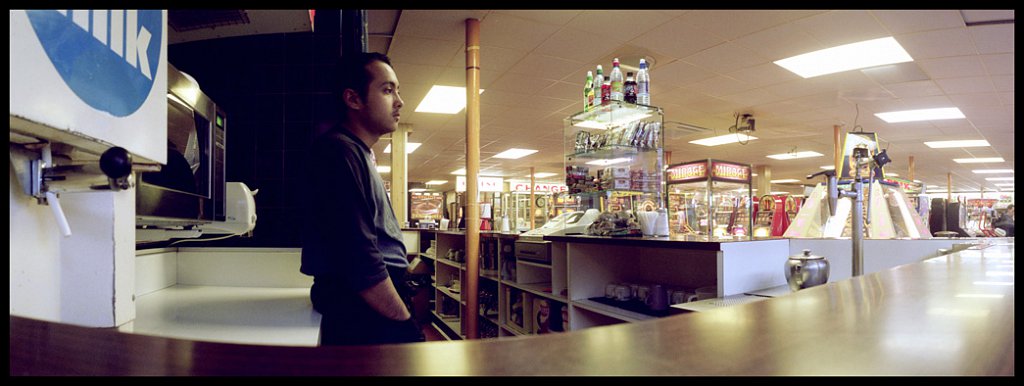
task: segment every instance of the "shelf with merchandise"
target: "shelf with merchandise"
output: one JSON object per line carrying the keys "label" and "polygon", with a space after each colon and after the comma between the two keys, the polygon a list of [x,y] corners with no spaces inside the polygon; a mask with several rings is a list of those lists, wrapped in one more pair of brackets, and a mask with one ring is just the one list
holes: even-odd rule
{"label": "shelf with merchandise", "polygon": [[563,128],[565,180],[569,195],[580,203],[574,208],[582,212],[592,208],[602,212],[653,210],[665,207],[664,196],[664,134],[663,129],[664,115],[661,108],[616,101],[612,101],[587,111],[565,118]]}

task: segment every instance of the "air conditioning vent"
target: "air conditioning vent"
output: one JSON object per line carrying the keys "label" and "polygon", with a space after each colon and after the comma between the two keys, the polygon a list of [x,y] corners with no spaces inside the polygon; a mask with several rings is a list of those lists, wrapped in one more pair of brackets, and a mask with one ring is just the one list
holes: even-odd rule
{"label": "air conditioning vent", "polygon": [[168,10],[168,24],[174,31],[181,32],[189,31],[207,28],[213,28],[231,25],[246,24],[251,23],[247,14],[244,10]]}

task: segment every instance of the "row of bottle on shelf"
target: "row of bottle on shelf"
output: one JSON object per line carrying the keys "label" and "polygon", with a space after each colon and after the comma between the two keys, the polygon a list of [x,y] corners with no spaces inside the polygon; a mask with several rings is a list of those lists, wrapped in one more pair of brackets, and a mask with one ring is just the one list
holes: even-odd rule
{"label": "row of bottle on shelf", "polygon": [[597,65],[595,78],[593,71],[588,71],[584,91],[584,111],[588,111],[593,108],[614,101],[622,101],[635,104],[650,105],[650,77],[645,59],[640,59],[638,72],[634,80],[633,72],[627,72],[625,79],[620,68],[619,58],[614,58],[613,67],[607,79],[605,79],[602,66]]}

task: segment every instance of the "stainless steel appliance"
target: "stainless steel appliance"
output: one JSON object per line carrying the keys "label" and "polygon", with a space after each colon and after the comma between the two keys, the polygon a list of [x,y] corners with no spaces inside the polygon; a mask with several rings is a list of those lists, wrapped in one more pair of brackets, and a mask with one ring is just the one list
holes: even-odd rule
{"label": "stainless steel appliance", "polygon": [[226,117],[224,112],[201,90],[197,81],[168,63],[168,83],[167,162],[159,172],[141,173],[136,191],[136,218],[138,226],[179,226],[190,228],[195,225],[225,220],[225,198],[226,190],[225,169]]}
{"label": "stainless steel appliance", "polygon": [[804,249],[800,255],[792,256],[787,260],[785,267],[785,275],[790,288],[793,292],[803,289],[819,285],[824,284],[828,281],[830,270],[829,262],[822,256],[811,255],[810,249]]}

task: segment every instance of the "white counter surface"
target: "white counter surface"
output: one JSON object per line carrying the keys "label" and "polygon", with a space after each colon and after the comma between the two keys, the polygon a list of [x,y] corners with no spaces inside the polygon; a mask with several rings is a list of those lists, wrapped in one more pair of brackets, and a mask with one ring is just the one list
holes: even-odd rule
{"label": "white counter surface", "polygon": [[295,346],[317,346],[321,314],[313,311],[309,298],[309,288],[274,288],[175,285],[138,297],[136,303],[136,319],[118,329],[123,332],[183,339],[232,343]]}

